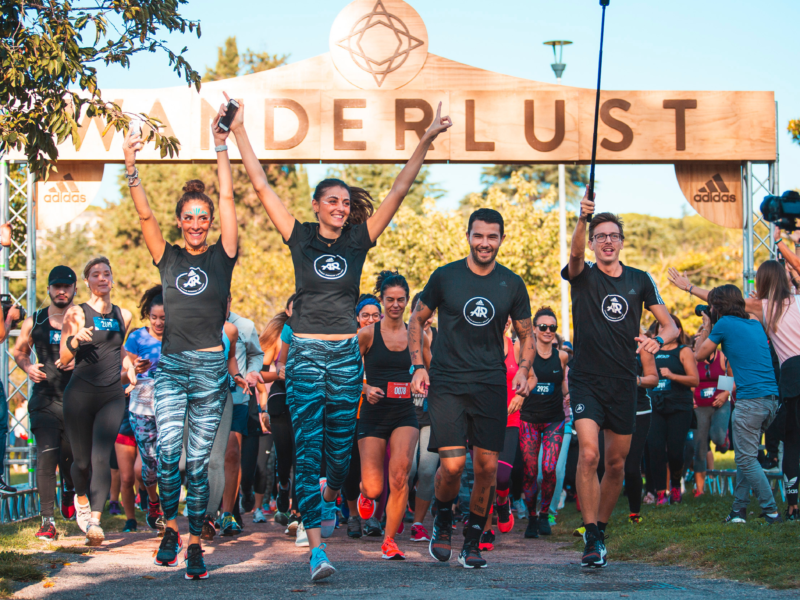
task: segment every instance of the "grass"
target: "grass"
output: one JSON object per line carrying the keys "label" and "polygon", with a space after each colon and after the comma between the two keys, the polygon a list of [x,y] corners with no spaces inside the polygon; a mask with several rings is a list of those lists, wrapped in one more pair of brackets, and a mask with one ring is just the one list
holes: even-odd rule
{"label": "grass", "polygon": [[[683,566],[701,569],[711,576],[719,576],[780,589],[800,588],[800,574],[794,558],[800,543],[800,523],[795,522],[769,526],[759,516],[761,510],[754,496],[748,508],[748,522],[744,524],[722,524],[723,519],[730,511],[733,497],[706,494],[696,499],[688,489],[681,504],[657,508],[652,505],[643,505],[642,512],[644,519],[639,525],[630,524],[627,519],[629,512],[627,498],[621,497],[615,509],[607,530],[610,535],[607,546],[611,559]],[[582,521],[574,503],[570,503],[558,514],[558,526],[554,528],[551,540],[560,542],[573,541],[576,549],[583,550],[583,541],[572,536],[572,531],[581,525]],[[715,467],[719,469],[734,468],[732,453],[716,456]],[[779,510],[784,513],[786,504],[779,502]]]}

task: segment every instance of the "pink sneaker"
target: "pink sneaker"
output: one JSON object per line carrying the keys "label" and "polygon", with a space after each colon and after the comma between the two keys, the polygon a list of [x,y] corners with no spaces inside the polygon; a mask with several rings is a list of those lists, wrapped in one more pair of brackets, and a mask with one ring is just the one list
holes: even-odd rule
{"label": "pink sneaker", "polygon": [[414,524],[411,528],[411,534],[410,541],[415,542],[426,542],[430,541],[430,535],[427,529],[423,525],[419,524]]}
{"label": "pink sneaker", "polygon": [[673,487],[670,492],[670,503],[675,504],[680,503],[682,499],[682,494],[680,488]]}
{"label": "pink sneaker", "polygon": [[656,506],[668,506],[670,503],[670,497],[668,496],[666,491],[658,491],[656,501]]}

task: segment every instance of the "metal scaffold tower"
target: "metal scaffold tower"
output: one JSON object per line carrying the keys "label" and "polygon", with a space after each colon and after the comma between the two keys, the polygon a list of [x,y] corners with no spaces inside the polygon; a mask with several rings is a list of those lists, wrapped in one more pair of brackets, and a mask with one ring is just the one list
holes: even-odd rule
{"label": "metal scaffold tower", "polygon": [[[0,256],[0,292],[11,296],[13,302],[24,307],[28,315],[34,314],[36,307],[36,235],[34,177],[26,162],[0,158],[0,219],[12,227],[11,247],[3,247]],[[9,484],[12,467],[21,466],[27,473],[27,482],[16,485],[18,493],[0,497],[0,522],[10,522],[24,519],[40,514],[40,505],[36,480],[36,446],[30,428],[27,410],[18,417],[9,409],[9,433],[15,432],[27,435],[27,445],[6,446],[4,477]],[[18,329],[13,331],[0,350],[0,374],[9,405],[19,406],[24,403],[26,407],[31,394],[32,384],[25,373],[16,364],[10,354],[10,349],[19,333]]]}

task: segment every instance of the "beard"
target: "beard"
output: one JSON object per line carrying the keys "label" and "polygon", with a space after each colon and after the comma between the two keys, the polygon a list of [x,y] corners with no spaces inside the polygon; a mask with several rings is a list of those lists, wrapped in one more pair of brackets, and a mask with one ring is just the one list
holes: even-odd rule
{"label": "beard", "polygon": [[74,294],[64,301],[56,300],[53,296],[49,294],[50,296],[51,304],[60,309],[66,308],[71,304],[74,298]]}
{"label": "beard", "polygon": [[499,251],[499,248],[494,250],[488,260],[483,261],[479,258],[477,248],[472,246],[470,250],[473,260],[476,264],[484,266],[492,264],[494,262]]}

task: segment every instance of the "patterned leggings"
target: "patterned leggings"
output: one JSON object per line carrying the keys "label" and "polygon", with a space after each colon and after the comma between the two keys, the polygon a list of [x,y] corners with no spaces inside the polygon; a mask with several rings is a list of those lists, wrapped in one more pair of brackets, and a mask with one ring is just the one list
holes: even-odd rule
{"label": "patterned leggings", "polygon": [[209,498],[208,469],[209,458],[220,421],[228,389],[228,372],[224,352],[185,351],[177,354],[162,355],[156,375],[155,409],[157,430],[158,478],[162,509],[168,521],[177,518],[181,481],[179,468],[183,443],[184,425],[188,409],[188,435],[186,469],[188,491],[186,500],[191,535],[200,535]]}
{"label": "patterned leggings", "polygon": [[157,449],[157,430],[156,417],[151,415],[140,415],[129,411],[129,421],[134,434],[142,461],[141,475],[145,486],[149,487],[157,483],[158,456]]}
{"label": "patterned leggings", "polygon": [[333,490],[340,490],[348,472],[359,398],[362,392],[363,368],[357,337],[336,341],[301,338],[294,336],[287,359],[286,370],[287,403],[290,410],[294,430],[296,453],[296,493],[306,529],[320,528],[321,522],[321,493],[319,481],[324,441],[327,470],[327,484]]}
{"label": "patterned leggings", "polygon": [[543,423],[535,424],[522,421],[520,428],[520,443],[524,465],[523,490],[525,501],[531,514],[535,514],[538,489],[538,461],[540,446],[542,449],[542,486],[541,513],[547,513],[552,500],[556,482],[556,468],[564,435],[565,421],[550,423]]}

